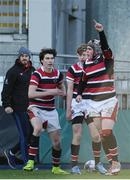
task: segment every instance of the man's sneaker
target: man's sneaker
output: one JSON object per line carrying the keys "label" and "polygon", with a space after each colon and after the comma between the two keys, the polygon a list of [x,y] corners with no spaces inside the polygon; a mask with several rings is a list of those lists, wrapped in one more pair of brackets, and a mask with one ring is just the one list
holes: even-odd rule
{"label": "man's sneaker", "polygon": [[100,173],[102,174],[106,174],[107,172],[107,170],[106,170],[101,162],[99,162],[99,163],[95,165],[95,169]]}
{"label": "man's sneaker", "polygon": [[32,171],[34,168],[34,160],[28,160],[27,164],[23,167],[23,170],[30,171]]}
{"label": "man's sneaker", "polygon": [[52,171],[53,174],[58,175],[67,175],[71,173],[68,172],[63,170],[59,167],[57,167],[53,166]]}
{"label": "man's sneaker", "polygon": [[72,166],[71,173],[74,174],[79,174],[80,176],[81,173],[80,168],[78,166],[74,166],[73,168]]}
{"label": "man's sneaker", "polygon": [[9,150],[5,150],[4,153],[7,159],[9,165],[12,169],[16,169],[15,156],[16,155],[11,155]]}
{"label": "man's sneaker", "polygon": [[121,166],[120,162],[113,161],[111,166],[109,170],[108,169],[108,173],[105,174],[107,175],[116,175],[120,172],[121,168]]}

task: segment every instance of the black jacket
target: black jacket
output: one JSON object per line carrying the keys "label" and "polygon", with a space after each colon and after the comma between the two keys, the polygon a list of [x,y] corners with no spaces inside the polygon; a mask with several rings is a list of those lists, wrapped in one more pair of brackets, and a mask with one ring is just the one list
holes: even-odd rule
{"label": "black jacket", "polygon": [[34,68],[32,65],[31,61],[30,64],[28,68],[26,68],[21,64],[20,64],[18,59],[17,59],[14,66],[10,68],[6,74],[6,76],[4,82],[3,89],[1,95],[2,99],[2,105],[4,108],[9,107],[9,106],[13,108],[14,111],[26,111],[28,106],[28,91],[29,83],[31,75],[35,69]]}

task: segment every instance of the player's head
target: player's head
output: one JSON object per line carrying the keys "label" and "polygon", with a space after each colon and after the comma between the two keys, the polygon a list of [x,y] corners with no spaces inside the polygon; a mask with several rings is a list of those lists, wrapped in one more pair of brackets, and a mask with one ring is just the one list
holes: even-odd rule
{"label": "player's head", "polygon": [[77,54],[80,61],[83,62],[85,61],[87,56],[86,52],[87,48],[87,44],[81,44],[77,49]]}
{"label": "player's head", "polygon": [[87,44],[87,50],[91,52],[87,53],[91,56],[91,58],[95,57],[97,55],[102,54],[100,43],[100,41],[96,39],[92,39],[94,40],[90,40]]}
{"label": "player's head", "polygon": [[39,59],[42,65],[44,63],[42,62],[46,59],[50,59],[48,58],[53,59],[56,57],[57,53],[55,49],[49,48],[45,48],[41,49],[41,52],[39,54]]}
{"label": "player's head", "polygon": [[77,49],[77,54],[82,55],[83,52],[86,51],[87,47],[87,44],[81,44]]}
{"label": "player's head", "polygon": [[21,64],[23,64],[25,67],[29,62],[31,57],[31,53],[30,50],[24,47],[21,47],[18,52],[18,57],[17,61]]}
{"label": "player's head", "polygon": [[47,72],[52,72],[52,71],[54,67],[54,61],[55,57],[57,54],[56,50],[54,49],[49,48],[48,48],[41,49],[41,53],[40,51],[39,57],[40,61],[43,66],[44,70]]}

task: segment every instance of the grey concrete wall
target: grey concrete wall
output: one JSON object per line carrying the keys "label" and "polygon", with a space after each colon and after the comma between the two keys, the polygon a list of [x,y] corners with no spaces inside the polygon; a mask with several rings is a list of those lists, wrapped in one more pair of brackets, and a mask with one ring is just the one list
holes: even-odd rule
{"label": "grey concrete wall", "polygon": [[109,39],[112,47],[113,47],[115,54],[116,59],[121,60],[130,60],[130,52],[129,48],[130,44],[130,1],[128,0],[109,0],[108,7],[109,8],[108,15],[108,27]]}
{"label": "grey concrete wall", "polygon": [[76,49],[79,45],[80,44],[85,41],[85,2],[87,1],[83,0],[65,0],[67,1],[56,0],[55,7],[54,9],[53,7],[53,14],[55,18],[53,19],[56,25],[55,34],[53,34],[55,38],[55,46],[59,54],[76,54]]}
{"label": "grey concrete wall", "polygon": [[110,46],[113,50],[115,57],[115,59],[120,60],[125,60],[123,61],[130,60],[130,52],[129,48],[130,42],[130,35],[129,37],[130,31],[130,0],[87,0],[87,4],[86,8],[87,12],[86,21],[87,19],[86,28],[86,40],[97,37],[96,33],[93,27],[93,24],[92,19],[95,18],[95,19],[103,24]]}

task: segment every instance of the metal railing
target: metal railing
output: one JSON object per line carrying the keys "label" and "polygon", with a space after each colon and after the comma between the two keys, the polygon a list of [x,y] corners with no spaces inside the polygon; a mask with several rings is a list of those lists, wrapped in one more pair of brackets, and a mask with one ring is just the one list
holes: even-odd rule
{"label": "metal railing", "polygon": [[0,0],[0,33],[8,33],[6,34],[14,33],[19,34],[26,33],[26,0],[14,0],[16,1],[8,0]]}

